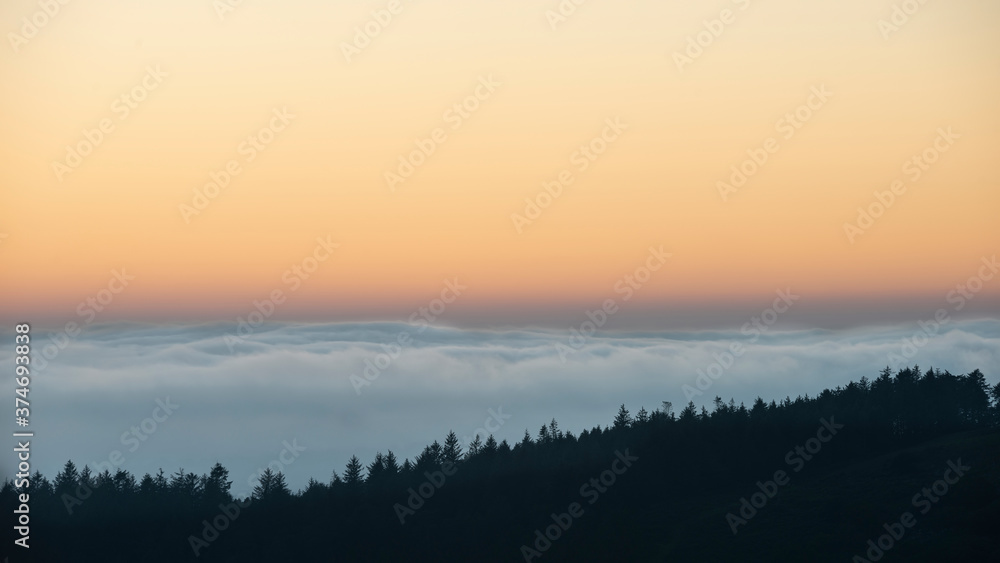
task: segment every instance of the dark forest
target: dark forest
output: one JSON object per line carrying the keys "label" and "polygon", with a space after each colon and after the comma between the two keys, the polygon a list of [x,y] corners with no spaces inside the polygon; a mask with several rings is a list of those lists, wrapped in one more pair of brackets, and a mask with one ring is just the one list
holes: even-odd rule
{"label": "dark forest", "polygon": [[[51,479],[36,472],[21,489],[8,479],[0,491],[0,502],[8,514],[18,509],[18,494],[30,494],[31,556],[36,561],[163,562],[188,561],[640,561],[999,561],[1000,553],[1000,384],[991,387],[979,370],[963,375],[913,366],[822,391],[815,396],[754,401],[750,406],[716,398],[712,410],[689,403],[677,412],[666,402],[651,410],[622,407],[608,424],[574,432],[553,420],[512,444],[490,438],[462,446],[453,432],[429,444],[413,461],[388,451],[364,462],[356,458],[298,492],[290,490],[281,472],[264,471],[250,498],[233,498],[228,469],[217,463],[202,475],[181,469],[138,477],[123,470],[95,472],[70,461]],[[18,533],[8,526],[4,546],[11,546]]]}

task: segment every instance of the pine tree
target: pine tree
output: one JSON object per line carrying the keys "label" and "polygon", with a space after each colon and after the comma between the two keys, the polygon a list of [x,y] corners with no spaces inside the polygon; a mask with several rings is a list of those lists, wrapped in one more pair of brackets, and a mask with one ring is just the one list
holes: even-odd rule
{"label": "pine tree", "polygon": [[113,478],[109,470],[110,469],[105,469],[95,477],[95,488],[99,488],[106,491],[114,488]]}
{"label": "pine tree", "polygon": [[969,412],[969,418],[976,422],[980,422],[986,419],[990,406],[990,388],[984,376],[980,370],[976,369],[970,373],[965,377],[965,394],[966,398],[965,405]]}
{"label": "pine tree", "polygon": [[557,440],[563,437],[562,432],[558,429],[558,424],[554,418],[550,420],[549,429],[549,435],[551,440]]}
{"label": "pine tree", "polygon": [[439,466],[443,461],[443,449],[439,442],[436,440],[427,448],[432,457],[435,466]]}
{"label": "pine tree", "polygon": [[522,448],[525,447],[531,446],[533,442],[527,429],[525,429],[524,436],[519,444]]}
{"label": "pine tree", "polygon": [[55,491],[57,495],[68,494],[72,494],[75,490],[79,483],[79,474],[75,465],[72,461],[67,461],[62,471],[57,474],[54,481]]}
{"label": "pine tree", "polygon": [[469,445],[467,454],[465,459],[470,459],[477,455],[481,452],[483,446],[482,441],[478,433]]}
{"label": "pine tree", "polygon": [[692,422],[696,420],[697,414],[696,408],[693,401],[689,401],[688,405],[681,411],[679,418],[679,422]]}
{"label": "pine tree", "polygon": [[672,402],[668,401],[662,401],[661,408],[662,413],[665,415],[668,420],[674,420],[674,415],[673,411]]}
{"label": "pine tree", "polygon": [[255,500],[266,501],[272,501],[288,497],[290,494],[284,475],[280,471],[276,473],[269,468],[268,466],[260,476],[257,484],[252,491],[252,495]]}
{"label": "pine tree", "polygon": [[400,472],[400,467],[394,454],[389,450],[384,458],[385,466],[386,471],[387,475],[394,476]]}
{"label": "pine tree", "polygon": [[444,461],[449,461],[455,463],[462,459],[462,451],[463,449],[456,435],[452,430],[447,435],[442,453]]}
{"label": "pine tree", "polygon": [[540,444],[544,444],[549,442],[551,438],[547,426],[543,424],[540,429],[538,434],[537,441]]}
{"label": "pine tree", "polygon": [[491,433],[483,446],[482,451],[485,454],[490,455],[496,453],[498,445],[495,439]]}
{"label": "pine tree", "polygon": [[645,408],[641,407],[636,416],[635,422],[639,424],[645,424],[649,422],[649,415]]}
{"label": "pine tree", "polygon": [[368,465],[367,472],[367,478],[366,482],[369,484],[380,484],[384,479],[386,474],[384,456],[379,452],[377,452],[374,461]]}
{"label": "pine tree", "polygon": [[143,474],[143,476],[139,484],[138,490],[140,494],[148,496],[154,494],[156,491],[156,486],[153,477],[149,473]]}
{"label": "pine tree", "polygon": [[203,477],[202,484],[203,493],[207,502],[213,505],[218,502],[228,502],[231,498],[229,493],[232,483],[229,479],[229,471],[217,461],[211,469],[209,474]]}
{"label": "pine tree", "polygon": [[287,484],[286,478],[280,470],[274,477],[272,497],[277,500],[285,499],[291,496],[291,492]]}
{"label": "pine tree", "polygon": [[174,493],[183,493],[184,483],[186,477],[186,473],[183,468],[179,468],[178,472],[174,473],[171,477],[169,486],[171,491]]}
{"label": "pine tree", "polygon": [[80,473],[79,482],[80,486],[87,490],[87,488],[91,489],[95,488],[95,485],[91,470],[86,464],[83,469]]}
{"label": "pine tree", "polygon": [[626,409],[624,404],[622,404],[617,415],[614,420],[613,428],[616,430],[626,429],[630,427],[632,423],[632,420],[628,410]]}
{"label": "pine tree", "polygon": [[30,498],[35,499],[39,497],[47,497],[53,495],[53,485],[36,469],[30,480],[28,491]]}
{"label": "pine tree", "polygon": [[717,414],[726,414],[727,410],[726,406],[722,399],[718,395],[713,399],[714,413]]}
{"label": "pine tree", "polygon": [[273,491],[275,473],[268,467],[260,475],[258,479],[258,484],[253,488],[252,495],[255,500],[263,500],[269,498]]}
{"label": "pine tree", "polygon": [[423,451],[415,458],[415,469],[420,472],[435,470],[443,463],[443,450],[440,444],[436,440],[430,445],[425,447]]}
{"label": "pine tree", "polygon": [[505,439],[500,442],[498,449],[498,453],[503,454],[507,454],[511,452],[511,447]]}
{"label": "pine tree", "polygon": [[329,492],[329,488],[326,484],[322,483],[311,477],[310,478],[306,487],[301,496],[320,496],[320,497],[324,496]]}
{"label": "pine tree", "polygon": [[363,465],[357,457],[352,455],[345,468],[344,478],[344,482],[350,490],[356,491],[360,490],[364,481],[363,470]]}
{"label": "pine tree", "polygon": [[200,499],[202,492],[201,486],[202,482],[198,475],[192,472],[185,472],[181,467],[178,472],[172,475],[170,483],[170,491],[175,494],[187,499]]}
{"label": "pine tree", "polygon": [[169,486],[167,478],[162,468],[159,468],[157,475],[154,478],[155,492],[160,493],[164,493],[168,491]]}
{"label": "pine tree", "polygon": [[118,469],[112,479],[112,484],[115,491],[121,494],[131,494],[135,492],[136,488],[136,482],[134,477],[126,471],[122,469]]}

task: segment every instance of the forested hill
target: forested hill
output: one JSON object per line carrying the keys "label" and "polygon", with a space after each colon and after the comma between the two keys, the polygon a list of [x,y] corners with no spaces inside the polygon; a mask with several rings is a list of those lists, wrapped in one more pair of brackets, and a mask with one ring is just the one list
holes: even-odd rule
{"label": "forested hill", "polygon": [[717,398],[712,412],[690,403],[676,414],[668,403],[653,411],[631,412],[623,405],[609,426],[574,432],[560,428],[555,420],[514,444],[488,439],[463,448],[454,433],[426,447],[416,459],[399,461],[391,451],[364,462],[355,458],[344,468],[296,493],[289,490],[281,473],[264,472],[251,498],[232,499],[229,472],[218,463],[203,475],[179,472],[136,477],[124,471],[95,473],[70,462],[50,480],[36,472],[24,491],[7,481],[0,492],[0,502],[8,518],[18,506],[17,494],[31,494],[31,550],[11,548],[18,532],[6,525],[2,553],[17,561],[173,562],[178,561],[665,561],[1000,561],[1000,384],[991,387],[979,370],[962,376],[914,366],[823,391],[818,395],[737,405]]}

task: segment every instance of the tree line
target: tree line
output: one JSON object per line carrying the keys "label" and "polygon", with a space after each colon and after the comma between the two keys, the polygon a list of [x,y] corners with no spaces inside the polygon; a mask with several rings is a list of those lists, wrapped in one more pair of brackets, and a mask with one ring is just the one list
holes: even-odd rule
{"label": "tree line", "polygon": [[[520,547],[531,544],[533,530],[549,523],[549,515],[578,495],[578,488],[610,466],[617,452],[629,451],[638,461],[552,549],[539,556],[541,561],[624,560],[646,557],[657,548],[678,556],[685,547],[652,544],[642,530],[652,527],[667,533],[685,526],[685,510],[705,504],[707,496],[738,492],[758,476],[773,472],[790,446],[814,434],[821,418],[834,417],[845,429],[809,467],[810,472],[942,436],[971,431],[995,432],[1000,425],[1000,383],[991,387],[980,370],[961,375],[915,366],[892,371],[887,367],[871,380],[866,378],[810,396],[767,401],[759,397],[749,406],[715,397],[712,411],[690,402],[676,413],[669,402],[633,413],[623,404],[609,424],[575,432],[562,429],[554,419],[512,444],[489,436],[462,446],[454,431],[428,445],[412,460],[381,452],[366,463],[354,456],[327,480],[310,479],[304,489],[292,491],[281,471],[264,470],[248,498],[233,497],[228,470],[218,462],[202,475],[184,470],[137,477],[124,470],[94,472],[69,460],[52,480],[35,471],[27,488],[17,489],[9,478],[0,486],[0,506],[14,508],[18,492],[30,493],[35,556],[45,560],[113,561],[258,560],[266,556],[334,559],[343,561],[418,560],[521,561]],[[693,530],[709,538],[715,531]]]}

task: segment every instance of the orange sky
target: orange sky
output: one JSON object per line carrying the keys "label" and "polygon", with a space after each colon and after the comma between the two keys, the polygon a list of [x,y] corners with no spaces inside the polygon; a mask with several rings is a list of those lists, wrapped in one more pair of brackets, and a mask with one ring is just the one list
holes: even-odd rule
{"label": "orange sky", "polygon": [[[578,312],[614,295],[615,282],[644,263],[650,246],[663,246],[673,256],[635,298],[649,308],[692,303],[766,303],[776,288],[789,286],[819,302],[918,299],[941,304],[950,289],[977,273],[981,258],[998,253],[1000,195],[995,164],[1000,144],[1000,37],[996,33],[1000,4],[979,0],[928,2],[895,31],[878,24],[893,15],[894,1],[854,0],[821,4],[785,0],[690,3],[588,1],[562,21],[545,16],[560,2],[331,2],[251,0],[221,15],[211,0],[184,0],[156,5],[107,0],[69,3],[49,18],[35,2],[18,0],[0,7],[7,46],[0,50],[0,250],[3,317],[76,317],[77,305],[106,286],[116,268],[136,277],[100,318],[232,318],[277,288],[290,294],[282,317],[361,318],[414,311],[455,276],[470,288],[459,305],[479,312],[524,310],[524,322],[534,322],[542,304]],[[843,227],[899,179],[905,189],[874,224],[851,241]],[[718,185],[771,137],[776,148],[738,191],[721,198]],[[314,253],[319,236],[340,245],[295,290],[282,274]],[[565,170],[573,179],[531,224],[512,218]],[[416,139],[430,139],[434,149],[406,180],[390,189],[385,175],[416,148]],[[942,127],[959,135],[917,179],[909,160],[932,147]],[[196,193],[229,165],[236,171],[225,188],[195,215]],[[370,19],[389,20],[376,36],[345,49]],[[603,134],[606,151],[590,162],[577,151]],[[679,69],[678,57],[699,34],[707,45]],[[102,140],[74,167],[66,145],[83,148],[100,134]],[[1000,281],[984,284],[978,304],[997,303]],[[786,115],[797,110],[808,118],[791,130]],[[251,134],[272,142],[251,150]],[[821,103],[813,89],[833,93]]]}

